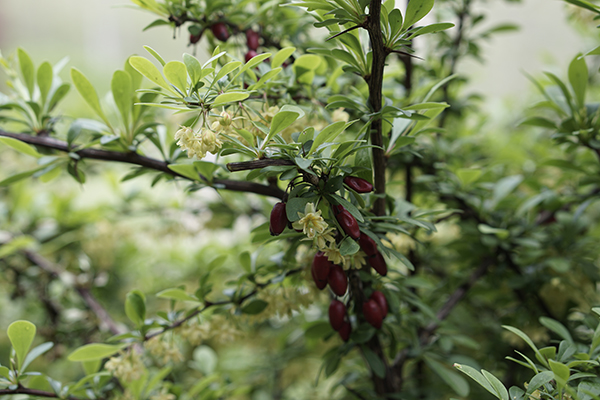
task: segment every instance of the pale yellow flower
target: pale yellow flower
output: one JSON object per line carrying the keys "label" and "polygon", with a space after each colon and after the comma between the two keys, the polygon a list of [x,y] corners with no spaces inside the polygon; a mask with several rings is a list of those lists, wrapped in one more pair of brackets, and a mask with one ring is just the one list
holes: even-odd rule
{"label": "pale yellow flower", "polygon": [[187,152],[188,157],[191,158],[195,156],[199,158],[205,157],[207,152],[216,153],[223,143],[217,138],[217,137],[214,131],[203,127],[197,132],[188,127],[182,126],[176,133],[174,137],[177,141],[177,145]]}
{"label": "pale yellow flower", "polygon": [[366,265],[366,254],[361,250],[358,251],[358,252],[352,255],[344,257],[344,261],[343,265],[344,269],[348,269],[352,268],[357,269],[361,269],[363,265]]}
{"label": "pale yellow flower", "polygon": [[126,354],[116,356],[111,358],[105,364],[104,368],[120,380],[124,382],[131,382],[140,379],[145,371],[145,367],[141,359],[140,355],[131,351]]}
{"label": "pale yellow flower", "polygon": [[338,108],[333,112],[332,117],[333,122],[340,122],[338,121],[348,122],[349,118],[349,113],[345,112],[343,108]]}
{"label": "pale yellow flower", "polygon": [[293,228],[298,230],[302,229],[303,233],[310,239],[313,239],[316,235],[321,234],[327,229],[328,225],[324,220],[321,215],[321,210],[315,210],[315,205],[312,203],[307,203],[305,207],[304,213],[297,212],[300,220],[293,223]]}
{"label": "pale yellow flower", "polygon": [[220,112],[221,118],[219,121],[220,125],[227,127],[231,125],[232,123],[232,116],[228,113],[225,111]]}
{"label": "pale yellow flower", "polygon": [[335,243],[336,242],[332,242],[329,247],[322,250],[325,254],[327,256],[328,260],[334,263],[334,264],[341,265],[344,263],[344,258],[341,254],[339,249]]}
{"label": "pale yellow flower", "polygon": [[177,363],[183,361],[183,356],[177,347],[173,344],[161,339],[160,337],[154,337],[144,343],[144,347],[154,356],[160,360],[162,364],[166,364],[172,361],[172,362]]}
{"label": "pale yellow flower", "polygon": [[315,236],[314,241],[316,245],[317,248],[322,251],[328,247],[327,242],[332,243],[336,242],[335,241],[334,234],[336,229],[332,228],[328,228],[330,229],[327,229],[321,233]]}

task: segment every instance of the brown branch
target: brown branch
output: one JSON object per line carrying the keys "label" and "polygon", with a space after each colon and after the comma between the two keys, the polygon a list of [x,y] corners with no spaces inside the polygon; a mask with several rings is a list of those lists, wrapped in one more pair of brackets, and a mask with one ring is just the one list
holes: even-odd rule
{"label": "brown branch", "polygon": [[[79,286],[75,286],[74,289],[78,292],[82,299],[88,307],[108,329],[112,333],[116,335],[125,332],[117,324],[106,310],[90,292],[89,288]],[[61,274],[65,273],[57,266],[39,254],[30,250],[24,250],[23,253],[28,260],[50,275],[51,279],[59,279]]]}
{"label": "brown branch", "polygon": [[[35,145],[64,152],[74,152],[82,158],[109,161],[121,162],[140,166],[171,175],[171,176],[193,181],[195,181],[169,169],[169,163],[159,160],[144,156],[134,152],[122,152],[88,148],[79,150],[69,147],[68,143],[52,137],[44,137],[36,136],[20,133],[13,133],[0,130],[0,136],[9,137],[19,140],[26,143]],[[206,178],[199,174],[199,178],[203,180],[206,184],[218,189],[222,189],[234,191],[253,193],[282,199],[284,195],[284,191],[273,185],[269,186],[252,182],[237,181],[225,179],[213,179],[211,183]]]}
{"label": "brown branch", "polygon": [[291,166],[295,165],[292,161],[280,159],[270,159],[266,159],[254,160],[251,161],[227,163],[227,167],[230,172],[234,172],[238,171],[258,169],[270,166]]}
{"label": "brown branch", "polygon": [[[14,389],[0,389],[0,396],[11,395],[23,394],[37,397],[52,398],[62,398],[62,397],[54,393],[41,390],[27,388],[19,386],[18,388]],[[68,400],[81,400],[78,398],[73,396],[69,396],[65,398]]]}

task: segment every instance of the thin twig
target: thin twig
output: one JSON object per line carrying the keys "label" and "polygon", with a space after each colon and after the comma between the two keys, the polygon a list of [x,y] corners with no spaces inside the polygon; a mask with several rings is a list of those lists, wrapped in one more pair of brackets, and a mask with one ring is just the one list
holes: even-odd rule
{"label": "thin twig", "polygon": [[69,400],[81,400],[81,399],[73,396],[69,396],[64,398],[54,393],[41,390],[27,388],[19,386],[18,388],[14,389],[0,389],[0,396],[11,395],[23,394],[37,397],[52,398],[61,398]]}
{"label": "thin twig", "polygon": [[[9,137],[19,140],[23,142],[65,152],[74,152],[82,158],[92,159],[104,161],[110,161],[121,162],[140,166],[171,175],[172,176],[192,181],[195,181],[189,178],[169,169],[169,163],[156,159],[144,156],[134,152],[120,152],[89,148],[77,150],[77,147],[71,148],[67,143],[52,137],[44,137],[28,135],[29,134],[7,132],[0,130],[0,136]],[[230,180],[226,179],[214,179],[211,181],[199,174],[199,178],[203,180],[206,184],[218,189],[222,189],[234,191],[253,193],[282,199],[285,192],[278,187],[273,185],[265,185],[252,182]]]}
{"label": "thin twig", "polygon": [[280,159],[270,159],[262,159],[243,162],[238,162],[228,163],[227,167],[230,172],[233,172],[247,170],[259,169],[270,166],[291,166],[295,165],[292,161]]}

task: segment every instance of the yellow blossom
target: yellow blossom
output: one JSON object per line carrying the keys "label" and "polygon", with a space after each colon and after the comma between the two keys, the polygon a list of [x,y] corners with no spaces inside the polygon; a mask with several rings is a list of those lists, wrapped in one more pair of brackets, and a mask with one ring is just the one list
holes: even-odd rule
{"label": "yellow blossom", "polygon": [[163,340],[159,337],[155,337],[144,343],[144,347],[154,356],[158,358],[162,363],[162,364],[166,364],[171,361],[175,363],[183,361],[183,357],[181,353],[177,347],[173,343],[169,343],[165,340]]}
{"label": "yellow blossom", "polygon": [[140,379],[145,371],[145,367],[139,354],[138,354],[131,351],[126,354],[116,356],[111,358],[105,364],[104,368],[115,376],[115,377],[124,382],[131,382]]}
{"label": "yellow blossom", "polygon": [[321,233],[315,236],[314,241],[315,243],[317,248],[322,251],[327,248],[327,242],[332,243],[336,242],[335,241],[334,235],[335,229],[333,228],[329,228],[327,229]]}
{"label": "yellow blossom", "polygon": [[344,258],[341,254],[339,249],[336,245],[334,241],[328,248],[322,250],[325,254],[327,256],[328,260],[334,263],[334,264],[341,265],[344,263]]}
{"label": "yellow blossom", "polygon": [[332,117],[333,122],[340,122],[338,121],[348,122],[349,118],[349,113],[345,112],[343,108],[338,108],[333,112]]}
{"label": "yellow blossom", "polygon": [[302,229],[303,233],[310,239],[313,239],[316,235],[321,234],[327,229],[328,225],[324,220],[321,215],[321,210],[315,211],[315,205],[312,203],[307,203],[305,207],[304,213],[297,212],[300,220],[293,223],[293,228],[298,230]]}
{"label": "yellow blossom", "polygon": [[207,152],[216,153],[223,143],[217,138],[217,137],[214,131],[203,127],[197,132],[188,127],[182,126],[176,133],[174,137],[177,141],[177,145],[187,152],[188,157],[191,158],[195,156],[199,158],[205,157]]}

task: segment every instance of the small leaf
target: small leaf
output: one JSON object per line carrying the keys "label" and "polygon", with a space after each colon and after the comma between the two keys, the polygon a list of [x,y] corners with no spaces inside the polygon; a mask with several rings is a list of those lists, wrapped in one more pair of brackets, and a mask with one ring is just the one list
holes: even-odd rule
{"label": "small leaf", "polygon": [[192,164],[169,164],[168,167],[171,170],[183,176],[196,181],[200,180],[196,167]]}
{"label": "small leaf", "polygon": [[96,91],[85,75],[75,68],[71,68],[71,78],[77,90],[84,100],[109,127],[110,125],[101,107],[98,96]]}
{"label": "small leaf", "polygon": [[585,104],[585,98],[588,79],[588,70],[586,62],[584,58],[580,58],[581,54],[578,54],[572,61],[569,66],[568,74],[570,83],[573,90],[579,106],[581,109]]}
{"label": "small leaf", "polygon": [[22,364],[20,373],[22,373],[32,361],[52,348],[55,345],[51,342],[46,342],[39,345],[34,348],[29,352],[25,358],[25,360]]}
{"label": "small leaf", "polygon": [[43,156],[39,153],[38,153],[36,149],[30,145],[17,139],[12,138],[8,137],[0,137],[0,142],[1,142],[24,154],[39,158]]}
{"label": "small leaf", "polygon": [[258,299],[257,299],[242,307],[241,311],[246,314],[253,315],[261,313],[268,306],[268,302]]}
{"label": "small leaf", "polygon": [[264,144],[271,140],[274,135],[282,131],[291,125],[299,118],[300,114],[294,111],[279,111],[272,119],[270,128],[269,133],[265,139]]}
{"label": "small leaf", "polygon": [[564,325],[557,321],[551,318],[547,317],[540,317],[539,322],[544,326],[557,334],[562,338],[567,341],[573,343],[573,340],[568,330]]}
{"label": "small leaf", "polygon": [[350,237],[348,236],[340,243],[339,248],[340,254],[343,256],[353,255],[354,254],[360,250],[360,247],[358,243]]}
{"label": "small leaf", "polygon": [[495,389],[494,388],[481,372],[478,371],[474,368],[467,365],[464,365],[456,363],[453,366],[461,372],[468,376],[493,395],[498,397]]}
{"label": "small leaf", "polygon": [[331,142],[348,127],[356,121],[351,121],[347,123],[343,121],[339,121],[325,127],[315,138],[310,150],[308,153],[309,155],[316,151],[318,147],[322,144],[326,142]]}
{"label": "small leaf", "polygon": [[17,53],[20,69],[26,86],[31,98],[33,98],[35,81],[35,68],[33,63],[30,57],[26,51],[21,48],[17,48]]}
{"label": "small leaf", "polygon": [[52,86],[53,77],[53,73],[52,66],[47,62],[43,62],[39,67],[37,73],[37,78],[38,86],[40,90],[41,100],[42,104],[45,104],[49,93]]}
{"label": "small leaf", "polygon": [[187,80],[188,76],[186,66],[185,64],[179,61],[171,61],[164,65],[163,70],[164,75],[170,83],[171,83],[180,90],[182,95],[185,96],[187,92]]}
{"label": "small leaf", "polygon": [[324,337],[333,333],[334,331],[329,322],[319,321],[320,322],[313,323],[306,328],[304,334],[305,338],[315,339],[319,339]]}
{"label": "small leaf", "polygon": [[125,343],[117,345],[112,345],[100,343],[94,343],[82,346],[72,352],[68,357],[68,361],[81,362],[95,360],[106,358],[110,356],[128,345]]}
{"label": "small leaf", "polygon": [[550,367],[554,374],[554,378],[557,384],[557,388],[562,391],[570,377],[570,370],[568,366],[559,362],[550,359],[549,361]]}
{"label": "small leaf", "polygon": [[403,25],[403,30],[407,30],[409,28],[414,24],[419,21],[428,14],[431,10],[434,4],[434,0],[411,0],[408,4],[405,15],[405,19]]}
{"label": "small leaf", "polygon": [[379,356],[367,347],[362,347],[363,354],[369,365],[374,374],[380,378],[384,378],[386,375],[386,369],[385,365]]}
{"label": "small leaf", "polygon": [[137,290],[133,290],[128,293],[126,297],[125,307],[125,311],[128,318],[138,327],[142,326],[144,323],[146,311],[145,301],[145,297],[141,291]]}
{"label": "small leaf", "polygon": [[132,98],[133,87],[130,74],[122,70],[118,70],[114,72],[111,83],[111,87],[113,98],[122,117],[125,126],[127,126],[132,105]]}
{"label": "small leaf", "polygon": [[240,101],[244,100],[249,97],[249,93],[241,92],[230,92],[219,95],[215,98],[212,105],[214,107],[227,103]]}
{"label": "small leaf", "polygon": [[294,52],[297,49],[294,47],[285,47],[278,51],[273,57],[271,61],[271,68],[274,69],[281,66]]}
{"label": "small leaf", "polygon": [[176,95],[179,95],[172,88],[164,79],[159,71],[153,63],[147,59],[143,57],[137,56],[132,56],[129,60],[130,65],[137,71],[148,79],[155,84],[163,88]]}
{"label": "small leaf", "polygon": [[36,326],[31,322],[23,320],[19,320],[10,324],[7,330],[7,334],[17,356],[19,370],[25,362],[26,356],[35,337],[36,331]]}
{"label": "small leaf", "polygon": [[424,356],[425,362],[429,367],[434,372],[456,392],[459,396],[464,397],[468,396],[469,392],[469,386],[467,381],[460,375],[456,372],[447,368],[441,363],[428,356]]}

